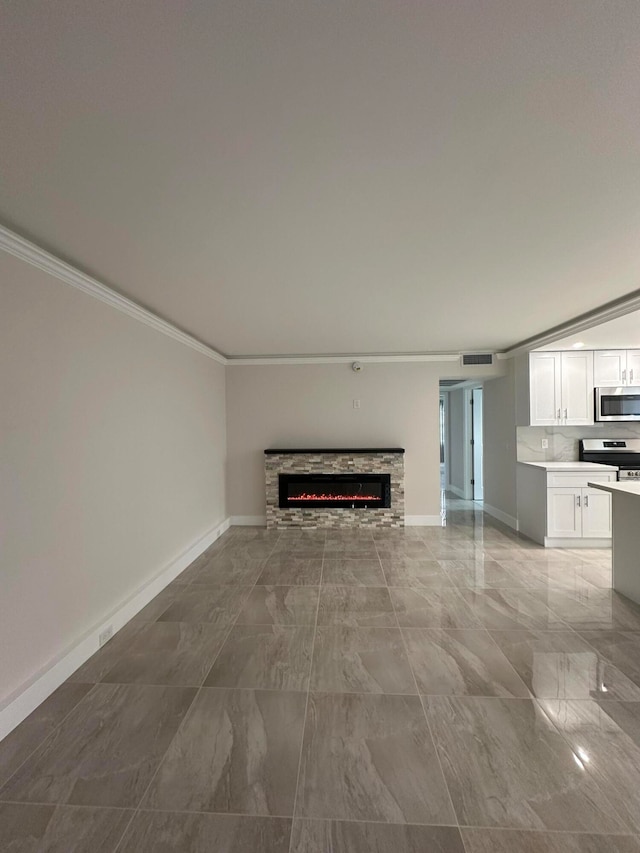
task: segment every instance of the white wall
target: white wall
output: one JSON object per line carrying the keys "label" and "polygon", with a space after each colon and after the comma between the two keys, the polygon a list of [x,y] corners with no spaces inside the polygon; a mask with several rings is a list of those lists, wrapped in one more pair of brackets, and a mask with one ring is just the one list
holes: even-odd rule
{"label": "white wall", "polygon": [[[259,366],[229,366],[227,377],[228,444],[229,471],[228,486],[229,511],[231,516],[265,516],[264,449],[276,447],[365,447],[400,446],[406,449],[405,462],[406,514],[439,516],[439,365],[426,364],[366,364],[361,373],[354,373],[349,364],[318,364]],[[353,409],[353,399],[360,399],[360,409]]]}
{"label": "white wall", "polygon": [[33,677],[225,516],[225,373],[221,365],[9,255],[0,253],[0,516],[1,532],[0,661],[0,708],[21,691]]}
{"label": "white wall", "polygon": [[515,525],[516,514],[516,395],[515,378],[516,366],[513,359],[507,360],[508,372],[505,377],[484,382],[484,409],[483,428],[484,450],[484,509],[488,511],[510,524]]}

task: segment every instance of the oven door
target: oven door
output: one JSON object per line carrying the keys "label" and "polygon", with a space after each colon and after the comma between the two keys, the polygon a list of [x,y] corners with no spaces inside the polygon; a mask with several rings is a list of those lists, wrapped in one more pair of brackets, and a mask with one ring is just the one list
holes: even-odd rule
{"label": "oven door", "polygon": [[628,466],[630,467],[620,467],[618,471],[618,481],[631,481],[640,482],[640,467]]}
{"label": "oven door", "polygon": [[625,386],[623,387],[601,387],[595,389],[595,421],[615,421],[619,422],[630,421],[640,421],[640,386]]}

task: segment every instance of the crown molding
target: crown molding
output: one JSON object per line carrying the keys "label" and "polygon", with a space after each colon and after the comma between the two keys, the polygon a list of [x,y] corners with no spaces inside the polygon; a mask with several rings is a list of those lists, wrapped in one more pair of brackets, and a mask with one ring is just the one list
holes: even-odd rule
{"label": "crown molding", "polygon": [[[148,310],[7,228],[0,224],[0,249],[41,270],[69,285],[221,364],[233,366],[304,364],[348,364],[358,360],[364,364],[393,363],[460,362],[461,352],[423,352],[367,354],[305,355],[298,354],[266,356],[255,355],[239,356],[225,356]],[[508,357],[506,353],[496,353],[498,358]],[[638,298],[640,308],[640,291]]]}
{"label": "crown molding", "polygon": [[607,303],[592,311],[582,314],[567,322],[554,327],[536,336],[529,338],[514,345],[498,355],[499,359],[510,358],[553,343],[568,336],[584,331],[608,321],[616,319],[632,312],[640,310],[640,289],[625,296]]}
{"label": "crown molding", "polygon": [[74,267],[1,225],[0,226],[0,249],[49,274],[61,281],[93,297],[117,310],[213,360],[224,365],[228,360],[219,353],[178,328]]}
{"label": "crown molding", "polygon": [[337,355],[308,355],[254,356],[227,356],[226,363],[231,366],[281,365],[288,364],[347,364],[357,361],[364,363],[395,363],[428,362],[460,362],[460,353],[452,353],[408,353],[372,354],[362,355],[357,353]]}

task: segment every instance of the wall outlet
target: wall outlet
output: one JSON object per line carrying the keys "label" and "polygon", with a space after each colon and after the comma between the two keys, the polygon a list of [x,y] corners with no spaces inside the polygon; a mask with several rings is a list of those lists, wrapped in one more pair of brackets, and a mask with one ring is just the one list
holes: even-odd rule
{"label": "wall outlet", "polygon": [[99,647],[102,647],[105,643],[109,641],[113,635],[113,625],[109,626],[103,631],[99,635],[98,641],[99,643]]}
{"label": "wall outlet", "polygon": [[549,441],[547,438],[543,438],[541,441],[541,445],[542,449],[548,449],[549,445]]}
{"label": "wall outlet", "polygon": [[353,408],[356,409],[360,409],[360,399],[354,399],[353,402]]}

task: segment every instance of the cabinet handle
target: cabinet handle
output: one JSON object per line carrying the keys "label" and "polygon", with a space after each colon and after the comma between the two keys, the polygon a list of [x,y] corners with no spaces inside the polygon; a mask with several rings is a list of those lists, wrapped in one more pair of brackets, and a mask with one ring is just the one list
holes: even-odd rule
{"label": "cabinet handle", "polygon": [[557,420],[560,421],[561,419],[561,410],[562,409],[558,408],[557,413]]}
{"label": "cabinet handle", "polygon": [[630,383],[633,384],[633,369],[631,369],[630,372]]}
{"label": "cabinet handle", "polygon": [[588,502],[588,495],[585,495],[584,500],[584,506],[588,508],[589,503]]}
{"label": "cabinet handle", "polygon": [[626,369],[623,369],[622,372],[622,378],[623,384],[626,380]]}
{"label": "cabinet handle", "polygon": [[564,410],[564,419],[567,420],[568,415],[568,411],[566,407]]}
{"label": "cabinet handle", "polygon": [[581,498],[578,494],[578,496],[576,496],[577,506],[580,507],[581,505]]}

